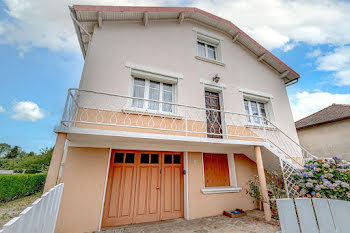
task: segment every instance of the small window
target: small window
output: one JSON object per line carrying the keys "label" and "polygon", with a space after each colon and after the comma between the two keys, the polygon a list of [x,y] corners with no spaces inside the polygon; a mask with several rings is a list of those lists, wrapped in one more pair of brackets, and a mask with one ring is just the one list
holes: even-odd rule
{"label": "small window", "polygon": [[204,171],[205,181],[205,187],[215,187],[226,186],[230,186],[230,181],[228,164],[227,155],[225,154],[203,154]]}
{"label": "small window", "polygon": [[151,154],[151,164],[158,164],[159,162],[159,155],[157,154]]}
{"label": "small window", "polygon": [[114,163],[123,163],[124,161],[124,153],[115,153],[114,156]]}
{"label": "small window", "polygon": [[134,163],[134,159],[135,155],[134,153],[126,153],[125,163]]}
{"label": "small window", "polygon": [[203,57],[214,60],[218,60],[217,57],[217,47],[214,45],[201,41],[197,41],[198,54],[197,55],[201,57]]}
{"label": "small window", "polygon": [[169,112],[173,112],[174,92],[173,90],[175,85],[166,83],[137,78],[134,78],[133,89],[133,97],[138,98],[132,100],[132,107],[157,111]]}
{"label": "small window", "polygon": [[173,160],[174,158],[174,162],[172,163],[177,164],[181,164],[181,155],[174,155]]}
{"label": "small window", "polygon": [[140,163],[147,164],[149,163],[149,154],[141,154],[141,159]]}
{"label": "small window", "polygon": [[266,108],[265,103],[245,99],[244,102],[245,113],[251,116],[247,116],[247,121],[254,124],[267,124],[269,123],[265,120],[269,118],[268,117],[266,113]]}
{"label": "small window", "polygon": [[172,155],[170,154],[165,154],[164,159],[164,164],[172,164]]}

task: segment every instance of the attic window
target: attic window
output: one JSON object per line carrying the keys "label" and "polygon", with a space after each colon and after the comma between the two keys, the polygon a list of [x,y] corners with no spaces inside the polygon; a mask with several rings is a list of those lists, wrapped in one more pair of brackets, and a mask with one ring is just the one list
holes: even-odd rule
{"label": "attic window", "polygon": [[220,40],[204,35],[200,33],[197,33],[197,56],[217,61],[221,61],[220,42]]}

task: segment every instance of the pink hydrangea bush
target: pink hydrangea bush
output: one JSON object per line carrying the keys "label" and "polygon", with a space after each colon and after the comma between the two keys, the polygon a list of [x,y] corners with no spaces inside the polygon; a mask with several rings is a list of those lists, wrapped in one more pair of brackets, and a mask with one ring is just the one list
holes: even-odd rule
{"label": "pink hydrangea bush", "polygon": [[304,168],[299,170],[295,176],[297,183],[295,189],[300,197],[310,197],[329,198],[334,199],[345,200],[350,201],[350,163],[337,157],[333,157],[332,159],[325,159],[311,160],[307,162],[304,166]]}

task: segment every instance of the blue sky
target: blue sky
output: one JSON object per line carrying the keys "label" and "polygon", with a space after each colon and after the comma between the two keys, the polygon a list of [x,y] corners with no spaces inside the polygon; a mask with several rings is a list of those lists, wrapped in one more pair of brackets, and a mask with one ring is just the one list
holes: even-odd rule
{"label": "blue sky", "polygon": [[0,105],[0,141],[20,146],[27,151],[38,151],[42,148],[55,145],[54,126],[59,124],[63,109],[68,88],[78,86],[83,65],[83,60],[72,25],[67,6],[75,3],[86,4],[127,5],[168,5],[195,6],[230,20],[240,27],[301,75],[299,83],[287,88],[295,119],[299,119],[333,103],[350,103],[350,1],[321,1],[247,0],[201,0],[171,2],[163,0],[140,1],[132,0],[75,1],[63,0],[1,0],[0,5]]}

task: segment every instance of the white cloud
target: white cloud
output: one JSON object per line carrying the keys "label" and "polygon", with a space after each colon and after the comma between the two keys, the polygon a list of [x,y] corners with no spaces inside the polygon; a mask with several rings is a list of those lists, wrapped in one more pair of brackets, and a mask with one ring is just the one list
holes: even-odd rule
{"label": "white cloud", "polygon": [[[245,28],[253,32],[265,27],[269,29],[264,33],[252,34],[256,40],[267,46],[276,48],[283,47],[288,41],[305,42],[312,45],[328,43],[336,45],[342,45],[350,43],[350,29],[349,25],[350,17],[350,2],[342,1],[320,0],[311,0],[307,1],[301,0],[229,0],[195,0],[193,5],[228,19],[240,27]],[[264,44],[266,36],[267,38],[270,32],[278,32],[280,39],[276,38],[271,34],[270,40],[275,41],[274,46]],[[284,39],[289,37],[289,40]]]}
{"label": "white cloud", "polygon": [[33,122],[41,119],[44,118],[44,114],[43,110],[39,108],[39,107],[36,103],[29,101],[21,101],[16,103],[15,103],[12,109],[14,113],[11,116],[13,119],[23,121],[31,121]]}
{"label": "white cloud", "polygon": [[311,58],[315,58],[321,55],[322,52],[321,49],[318,48],[306,54],[306,57]]}
{"label": "white cloud", "polygon": [[32,0],[4,0],[5,3],[8,9],[6,11],[10,18],[9,20],[0,20],[0,43],[10,43],[15,44],[20,52],[18,57],[23,58],[25,52],[34,47],[48,48],[53,51],[62,50],[70,51],[74,50],[78,51],[79,47],[68,7],[74,4],[86,4],[109,5],[162,5],[164,4],[162,0],[153,0],[149,2],[145,1],[129,0],[123,0],[121,1],[115,0]]}
{"label": "white cloud", "polygon": [[294,118],[294,120],[298,120],[305,117],[326,107],[334,103],[341,104],[350,104],[350,94],[334,94],[327,92],[316,92],[312,93],[304,91],[305,92],[300,92],[291,98],[292,105],[291,106]]}
{"label": "white cloud", "polygon": [[4,107],[0,105],[0,113],[5,112],[6,111]]}
{"label": "white cloud", "polygon": [[268,26],[262,26],[260,27],[254,28],[253,30],[247,29],[243,30],[247,33],[253,38],[258,40],[264,47],[271,50],[272,49],[279,48],[286,44],[290,39],[286,36],[281,34],[277,31],[273,29]]}
{"label": "white cloud", "polygon": [[[300,0],[289,1],[285,0],[193,0],[190,5],[210,12],[231,21],[243,29],[255,39],[270,49],[281,48],[292,41],[313,44],[319,44],[328,43],[338,45],[350,44],[350,30],[348,22],[350,22],[350,1],[312,0],[308,1]],[[168,0],[152,0],[148,1],[126,0],[41,0],[4,0],[10,20],[0,21],[0,42],[7,43],[15,43],[21,49],[20,45],[25,48],[38,47],[46,47],[53,50],[70,50],[79,48],[69,13],[68,5],[77,4],[122,5],[137,5],[150,6],[175,4]],[[286,46],[287,51],[291,46]]]}
{"label": "white cloud", "polygon": [[316,70],[325,71],[329,71],[334,72],[334,76],[336,79],[336,84],[341,86],[345,86],[350,85],[350,46],[343,46],[345,47],[338,48],[331,52],[323,56],[319,57],[316,61],[318,65]]}

